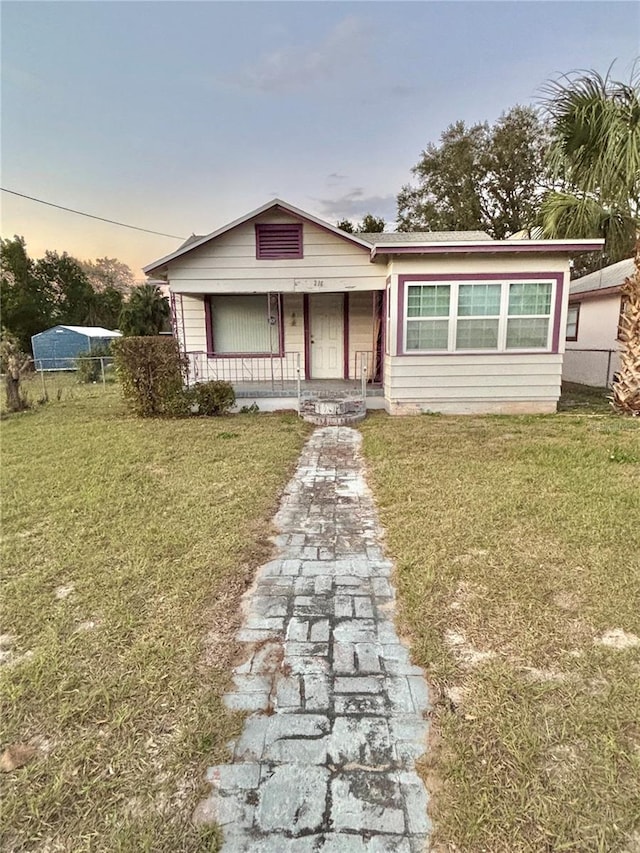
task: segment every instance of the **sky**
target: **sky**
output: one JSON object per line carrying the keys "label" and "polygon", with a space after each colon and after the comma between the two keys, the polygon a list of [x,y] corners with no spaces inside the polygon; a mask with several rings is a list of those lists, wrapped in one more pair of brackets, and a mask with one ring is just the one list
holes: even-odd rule
{"label": "sky", "polygon": [[139,280],[142,266],[174,250],[190,233],[206,234],[277,197],[331,222],[373,213],[394,227],[397,192],[407,183],[423,149],[456,120],[493,122],[514,104],[537,103],[546,80],[571,70],[594,68],[604,74],[615,59],[614,77],[628,80],[634,58],[640,53],[640,4],[633,2],[552,2],[484,2],[477,0],[442,2],[186,2],[27,2],[2,2],[2,115],[1,158],[2,186],[40,199],[174,236],[153,236],[84,218],[1,193],[0,232],[2,236],[24,235],[32,258],[52,248],[79,258],[116,257],[130,265]]}

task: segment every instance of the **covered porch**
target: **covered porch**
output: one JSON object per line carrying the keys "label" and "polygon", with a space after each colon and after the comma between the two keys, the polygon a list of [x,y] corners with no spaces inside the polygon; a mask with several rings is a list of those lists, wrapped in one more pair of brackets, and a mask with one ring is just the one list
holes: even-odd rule
{"label": "covered porch", "polygon": [[[174,298],[175,326],[178,339],[189,360],[189,382],[217,380],[232,383],[238,398],[279,396],[284,397],[318,394],[360,394],[364,384],[373,397],[381,395],[384,351],[384,291],[374,290],[349,292],[277,293],[178,295]],[[198,315],[204,327],[199,335],[194,329]],[[206,346],[199,348],[192,347],[198,338]]]}

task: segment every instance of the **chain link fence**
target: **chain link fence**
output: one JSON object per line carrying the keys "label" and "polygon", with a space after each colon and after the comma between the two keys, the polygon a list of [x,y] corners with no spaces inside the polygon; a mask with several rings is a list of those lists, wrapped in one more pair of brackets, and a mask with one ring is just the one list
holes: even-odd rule
{"label": "chain link fence", "polygon": [[[39,359],[31,364],[32,369],[28,369],[23,373],[20,386],[21,392],[29,404],[36,405],[41,403],[98,396],[102,396],[114,389],[117,381],[113,359],[107,356],[93,357]],[[0,410],[5,411],[5,396],[3,386],[0,391]],[[3,385],[5,377],[0,377]]]}
{"label": "chain link fence", "polygon": [[620,356],[618,350],[599,348],[573,348],[567,348],[564,354],[562,376],[563,380],[584,385],[601,388],[607,388],[611,387],[614,375],[620,368]]}

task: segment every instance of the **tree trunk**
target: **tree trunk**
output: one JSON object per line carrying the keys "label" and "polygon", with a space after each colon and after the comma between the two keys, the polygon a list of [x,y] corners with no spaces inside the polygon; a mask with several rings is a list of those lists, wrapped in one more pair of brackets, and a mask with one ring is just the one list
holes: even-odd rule
{"label": "tree trunk", "polygon": [[26,404],[20,393],[20,375],[14,376],[12,371],[7,371],[5,378],[6,398],[7,408],[9,412],[17,412],[26,408]]}
{"label": "tree trunk", "polygon": [[640,242],[637,247],[635,259],[635,272],[625,282],[621,290],[624,308],[621,319],[619,336],[622,343],[621,366],[614,382],[612,404],[615,410],[621,413],[640,416]]}

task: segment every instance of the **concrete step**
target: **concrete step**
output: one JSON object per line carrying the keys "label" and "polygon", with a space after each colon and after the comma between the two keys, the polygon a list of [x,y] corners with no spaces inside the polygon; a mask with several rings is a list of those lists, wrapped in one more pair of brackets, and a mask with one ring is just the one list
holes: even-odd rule
{"label": "concrete step", "polygon": [[341,397],[323,395],[315,397],[305,397],[300,402],[300,414],[304,420],[319,426],[336,426],[351,425],[364,419],[366,415],[366,404],[364,398],[349,395]]}

